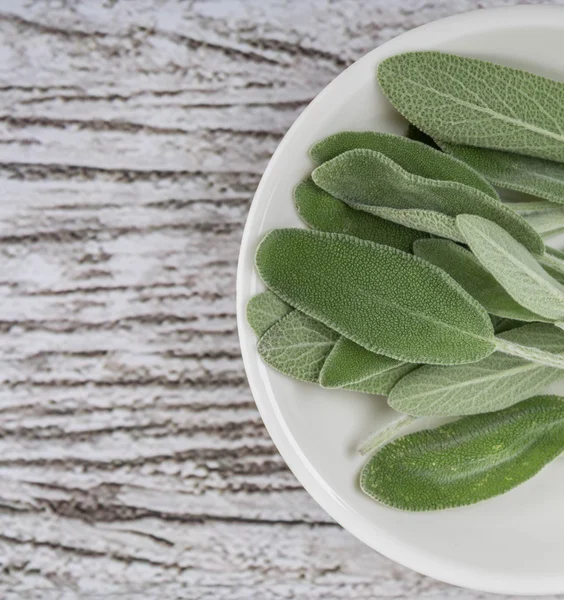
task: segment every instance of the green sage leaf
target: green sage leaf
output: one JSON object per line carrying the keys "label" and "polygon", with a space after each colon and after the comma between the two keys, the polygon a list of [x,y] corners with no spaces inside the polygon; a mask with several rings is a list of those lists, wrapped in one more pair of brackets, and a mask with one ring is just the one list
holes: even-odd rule
{"label": "green sage leaf", "polygon": [[395,385],[406,375],[417,368],[419,365],[408,363],[399,363],[398,366],[374,375],[362,381],[344,386],[345,389],[375,395],[388,395]]}
{"label": "green sage leaf", "polygon": [[463,162],[425,144],[394,134],[366,131],[364,132],[343,132],[332,135],[316,143],[310,150],[310,154],[314,162],[320,165],[348,151],[356,149],[367,149],[381,153],[409,173],[433,180],[442,181],[448,181],[466,185],[479,190],[499,201],[499,196],[493,187],[478,173]]}
{"label": "green sage leaf", "polygon": [[525,156],[510,152],[438,142],[441,148],[453,156],[463,161],[478,172],[491,183],[498,187],[521,192],[560,204],[564,203],[564,165],[560,163],[530,156]]}
{"label": "green sage leaf", "polygon": [[[329,356],[333,355],[331,362],[336,370],[344,375],[342,388],[374,395],[387,395],[398,381],[418,366],[374,354],[343,338],[320,323],[292,308],[268,290],[249,300],[248,309],[249,322],[258,336],[262,335],[276,324],[280,323],[269,336],[259,341],[258,352],[265,362],[282,373],[299,380],[316,383],[323,379],[321,374]],[[353,361],[359,355],[365,367],[362,373],[358,377],[358,367]],[[353,369],[353,374],[348,376],[338,360],[339,358]],[[337,345],[342,350],[336,355],[332,354]],[[287,320],[283,319],[290,311],[294,315]],[[366,365],[372,365],[372,369],[367,369]]]}
{"label": "green sage leaf", "polygon": [[564,319],[564,287],[547,273],[528,250],[497,224],[475,215],[460,215],[457,219],[458,226],[475,256],[517,303],[549,320],[560,321]]}
{"label": "green sage leaf", "polygon": [[439,239],[423,239],[414,243],[413,248],[414,254],[424,259],[442,269],[452,277],[491,314],[510,319],[521,321],[543,321],[547,320],[522,306],[514,300],[472,253],[451,241]]}
{"label": "green sage leaf", "polygon": [[341,336],[328,327],[297,310],[293,310],[270,327],[259,340],[257,348],[259,354],[266,363],[275,369],[298,380],[317,383],[323,364],[337,341]]}
{"label": "green sage leaf", "polygon": [[443,271],[421,259],[392,248],[345,235],[295,229],[273,231],[264,238],[257,251],[256,263],[259,273],[269,288],[290,304],[367,349],[405,362],[418,363],[455,364],[476,361],[490,354],[496,347],[492,324],[486,311],[449,276]]}
{"label": "green sage leaf", "polygon": [[532,477],[564,450],[564,404],[559,396],[538,396],[497,412],[468,416],[433,430],[421,431],[398,438],[378,450],[363,467],[360,478],[361,489],[369,496],[386,505],[405,510],[416,511],[438,510],[472,504],[505,493]]}
{"label": "green sage leaf", "polygon": [[324,364],[319,377],[319,382],[323,387],[332,388],[337,388],[352,384],[359,383],[374,376],[395,368],[405,363],[367,350],[343,336],[334,346]]}
{"label": "green sage leaf", "polygon": [[393,56],[383,61],[378,68],[378,79],[382,89],[398,111],[419,128],[436,139],[471,146],[491,148],[564,162],[564,84],[524,71],[484,61],[437,52],[412,52]]}
{"label": "green sage leaf", "polygon": [[[390,393],[388,401],[391,407],[400,412],[415,416],[460,416],[500,410],[540,392],[547,386],[564,378],[562,370],[541,365],[499,352],[495,353],[482,360],[471,364],[446,367],[426,365],[418,368],[400,380]],[[499,337],[521,344],[529,344],[552,353],[564,354],[564,332],[553,325],[538,323],[532,323],[503,333]]]}
{"label": "green sage leaf", "polygon": [[383,214],[382,209],[414,209],[432,211],[453,218],[460,214],[476,214],[494,221],[504,228],[534,253],[543,254],[544,246],[541,238],[525,220],[500,202],[472,187],[452,181],[442,181],[425,178],[408,172],[396,163],[382,154],[369,149],[357,149],[345,152],[315,169],[312,176],[315,183],[330,194],[342,200],[354,208],[389,218]]}
{"label": "green sage leaf", "polygon": [[343,202],[335,198],[317,186],[312,179],[308,178],[298,185],[294,192],[295,205],[299,215],[305,223],[314,229],[322,231],[348,234],[359,238],[394,247],[410,253],[414,240],[421,238],[421,232],[352,208]]}
{"label": "green sage leaf", "polygon": [[432,210],[416,209],[400,209],[377,206],[366,207],[359,205],[360,211],[368,210],[372,214],[378,214],[381,218],[389,220],[399,225],[417,230],[421,233],[421,237],[426,233],[458,241],[464,241],[462,235],[458,229],[455,218]]}
{"label": "green sage leaf", "polygon": [[286,303],[273,293],[268,290],[251,298],[248,302],[246,312],[247,320],[257,337],[261,337],[268,329],[278,321],[289,313],[294,310],[291,306]]}

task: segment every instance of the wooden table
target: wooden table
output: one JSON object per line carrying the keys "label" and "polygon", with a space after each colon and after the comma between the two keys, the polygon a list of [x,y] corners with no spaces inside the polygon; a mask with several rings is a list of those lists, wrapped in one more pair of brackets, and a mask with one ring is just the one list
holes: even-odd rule
{"label": "wooden table", "polygon": [[236,258],[246,214],[261,173],[283,134],[311,99],[349,63],[400,32],[454,12],[515,2],[393,0],[237,1],[24,2],[0,1],[0,287],[2,345],[0,422],[0,598],[96,598],[281,599],[482,599],[491,597],[438,583],[382,558],[335,524],[298,484],[270,441],[248,389],[239,354],[234,308]]}

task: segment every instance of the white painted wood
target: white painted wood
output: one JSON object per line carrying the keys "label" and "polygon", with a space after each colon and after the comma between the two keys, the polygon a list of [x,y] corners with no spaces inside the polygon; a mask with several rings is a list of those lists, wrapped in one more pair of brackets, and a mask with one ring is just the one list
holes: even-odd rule
{"label": "white painted wood", "polygon": [[347,65],[377,45],[407,29],[452,13],[514,1],[300,1],[255,0],[95,2],[24,2],[2,0],[0,4],[0,356],[0,598],[178,598],[222,600],[292,598],[346,599],[407,598],[473,600],[490,597],[433,581],[378,556],[332,522],[290,474],[265,431],[247,387],[238,350],[234,310],[236,256],[247,209],[263,169],[284,132],[313,97]]}

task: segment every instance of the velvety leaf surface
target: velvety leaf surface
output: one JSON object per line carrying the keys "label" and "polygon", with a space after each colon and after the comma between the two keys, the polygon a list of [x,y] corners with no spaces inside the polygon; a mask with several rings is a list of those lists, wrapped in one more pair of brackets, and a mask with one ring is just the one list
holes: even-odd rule
{"label": "velvety leaf surface", "polygon": [[310,150],[310,154],[315,163],[319,165],[347,151],[355,149],[367,149],[380,152],[408,172],[426,178],[441,181],[449,181],[467,185],[477,189],[499,201],[499,196],[493,187],[478,173],[463,162],[425,144],[402,136],[392,134],[368,131],[364,132],[343,132],[332,135],[316,143]]}
{"label": "velvety leaf surface", "polygon": [[348,339],[342,337],[335,345],[326,360],[320,373],[319,382],[323,387],[336,388],[352,384],[360,383],[374,376],[388,371],[404,364],[400,361],[369,351]]}
{"label": "velvety leaf surface", "polygon": [[458,241],[464,241],[462,235],[458,229],[455,218],[436,211],[412,208],[406,209],[389,208],[382,206],[375,206],[357,205],[360,209],[374,215],[378,215],[383,218],[402,226],[418,230],[422,234],[418,237],[424,237],[425,233]]}
{"label": "velvety leaf surface", "polygon": [[383,372],[379,373],[359,382],[345,386],[345,388],[351,390],[369,394],[388,395],[399,380],[406,375],[417,368],[418,365],[410,363],[399,363],[398,366]]}
{"label": "velvety leaf surface", "polygon": [[456,364],[478,360],[490,354],[495,348],[492,325],[487,312],[446,273],[423,260],[390,247],[343,235],[295,229],[273,231],[265,237],[258,248],[256,260],[258,272],[269,288],[294,307],[317,319],[368,350],[407,362],[418,363]]}
{"label": "velvety leaf surface", "polygon": [[[415,370],[404,378],[392,389],[388,401],[391,407],[403,413],[418,416],[460,416],[493,411],[505,408],[542,391],[548,385],[564,378],[563,370],[543,366],[526,360],[497,352],[476,363],[446,367],[426,365]],[[499,337],[521,344],[528,344],[553,353],[564,354],[564,332],[553,325],[536,323],[527,325],[502,333]]]}
{"label": "velvety leaf surface", "polygon": [[436,239],[422,240],[415,241],[413,248],[415,254],[442,269],[452,277],[491,314],[521,321],[545,321],[546,319],[528,310],[515,301],[471,252],[448,240]]}
{"label": "velvety leaf surface", "polygon": [[294,192],[295,205],[299,215],[305,223],[314,229],[322,231],[348,234],[359,238],[394,247],[407,252],[411,252],[413,242],[422,237],[421,232],[415,229],[411,229],[382,218],[352,208],[340,200],[335,198],[317,186],[312,179],[308,178],[298,185]]}
{"label": "velvety leaf surface", "polygon": [[495,222],[509,232],[532,252],[540,254],[544,253],[544,245],[541,238],[525,220],[500,202],[472,187],[452,181],[439,181],[412,174],[381,153],[366,149],[358,149],[345,152],[316,168],[311,175],[317,185],[333,196],[342,200],[354,208],[382,216],[377,209],[381,207],[391,209],[417,209],[437,212],[452,218],[460,214],[476,214]]}
{"label": "velvety leaf surface", "polygon": [[257,337],[261,337],[268,329],[283,317],[294,309],[282,300],[272,292],[266,291],[251,298],[248,303],[246,312],[247,320]]}
{"label": "velvety leaf surface", "polygon": [[366,494],[383,504],[404,510],[415,511],[436,510],[472,504],[505,493],[532,477],[564,450],[564,404],[559,396],[538,396],[497,412],[468,416],[433,430],[421,431],[398,438],[378,450],[368,461],[361,472],[360,485]]}
{"label": "velvety leaf surface", "polygon": [[[258,348],[259,353],[265,362],[290,377],[314,383],[320,382],[324,365],[328,362],[326,357],[332,356],[331,363],[342,379],[342,388],[369,394],[387,395],[396,383],[405,375],[418,366],[371,353],[330,330],[321,324],[292,308],[268,290],[252,298],[248,305],[248,317],[256,333],[262,335],[277,323],[282,321],[269,336],[259,341]],[[294,314],[286,322],[284,318],[290,311]],[[353,370],[348,376],[346,370],[347,364]],[[332,352],[338,345],[340,350],[336,355]],[[360,365],[355,362],[355,357],[360,359]]]}
{"label": "velvety leaf surface", "polygon": [[330,328],[298,311],[294,310],[271,326],[259,340],[257,350],[262,359],[269,365],[284,374],[299,380],[316,383],[318,382],[320,372],[325,361],[340,336]]}
{"label": "velvety leaf surface", "polygon": [[471,250],[481,263],[495,278],[514,300],[531,311],[553,321],[564,319],[564,287],[548,274],[526,248],[495,223],[474,215],[462,215],[457,218],[457,223]]}
{"label": "velvety leaf surface", "polygon": [[498,187],[522,192],[560,204],[564,203],[564,164],[535,157],[497,150],[464,146],[448,143],[439,142],[440,147],[451,155],[463,161],[477,171],[491,183]]}
{"label": "velvety leaf surface", "polygon": [[378,78],[381,88],[398,111],[419,128],[436,139],[465,145],[497,149],[564,162],[564,84],[524,71],[488,62],[433,51],[398,54],[383,61],[378,68]]}

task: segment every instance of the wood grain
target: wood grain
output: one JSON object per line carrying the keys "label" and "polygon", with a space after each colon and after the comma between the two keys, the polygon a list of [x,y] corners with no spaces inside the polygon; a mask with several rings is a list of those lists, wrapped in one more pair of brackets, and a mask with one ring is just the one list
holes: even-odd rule
{"label": "wood grain", "polygon": [[247,211],[259,178],[279,140],[307,103],[349,63],[400,32],[454,12],[515,2],[458,0],[447,3],[416,0],[358,2],[247,0],[243,1],[23,2],[0,1],[0,330],[2,334],[0,385],[0,598],[172,598],[205,599],[358,598],[483,599],[490,595],[458,589],[411,572],[374,553],[336,525],[304,491],[286,467],[266,433],[248,389],[239,354],[234,309],[236,256]]}

